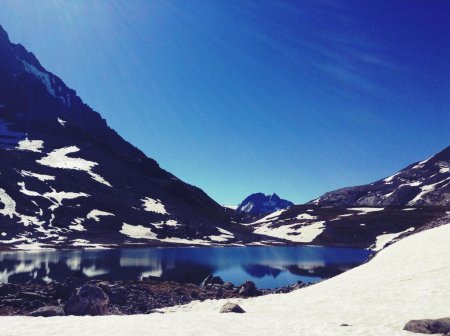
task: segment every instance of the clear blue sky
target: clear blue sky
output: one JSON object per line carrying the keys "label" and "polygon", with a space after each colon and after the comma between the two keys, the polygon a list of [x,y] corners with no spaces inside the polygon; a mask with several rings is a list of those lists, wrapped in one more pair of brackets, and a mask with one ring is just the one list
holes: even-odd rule
{"label": "clear blue sky", "polygon": [[0,21],[14,42],[19,42],[35,53],[45,67],[59,76],[108,121],[122,136],[159,162],[161,166],[186,181],[200,187],[221,204],[236,204],[249,194],[255,192],[277,193],[297,203],[305,202],[335,188],[366,183],[387,176],[411,162],[421,160],[450,145],[450,0],[303,1],[192,0],[162,1],[61,1],[1,0]]}

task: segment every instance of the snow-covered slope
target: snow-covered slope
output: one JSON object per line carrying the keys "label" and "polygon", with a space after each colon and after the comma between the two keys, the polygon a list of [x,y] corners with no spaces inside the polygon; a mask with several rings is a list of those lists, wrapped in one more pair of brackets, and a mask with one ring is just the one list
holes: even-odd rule
{"label": "snow-covered slope", "polygon": [[371,336],[405,336],[414,334],[402,330],[405,323],[412,319],[445,317],[450,315],[450,263],[450,226],[449,224],[421,232],[406,238],[386,248],[368,263],[321,283],[287,294],[271,295],[252,299],[232,300],[239,303],[247,313],[243,314],[219,314],[219,309],[226,301],[208,301],[167,309],[165,314],[125,316],[34,318],[30,317],[0,317],[0,334],[12,336],[27,335],[45,336],[62,335],[73,336],[85,333],[98,336],[133,335],[144,333],[161,336],[170,335],[297,335],[320,336],[326,335],[341,336],[348,335]]}

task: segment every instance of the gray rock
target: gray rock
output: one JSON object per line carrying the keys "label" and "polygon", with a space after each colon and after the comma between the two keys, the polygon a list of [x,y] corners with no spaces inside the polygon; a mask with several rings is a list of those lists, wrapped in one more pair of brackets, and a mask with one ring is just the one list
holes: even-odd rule
{"label": "gray rock", "polygon": [[39,317],[37,316],[46,317],[57,316],[61,316],[65,315],[63,308],[59,306],[45,306],[35,310],[28,315],[33,316]]}
{"label": "gray rock", "polygon": [[230,290],[234,289],[234,285],[230,282],[226,282],[223,284],[223,288],[227,289],[225,290]]}
{"label": "gray rock", "polygon": [[239,305],[232,303],[227,303],[221,307],[220,312],[221,313],[245,313],[245,309],[244,311]]}
{"label": "gray rock", "polygon": [[23,298],[33,300],[40,300],[45,301],[47,300],[47,296],[40,293],[28,292],[20,292],[18,295],[19,298]]}
{"label": "gray rock", "polygon": [[86,284],[80,288],[75,291],[66,303],[64,307],[64,312],[68,315],[76,315],[80,316],[85,315],[104,315],[108,313],[108,307],[109,299],[105,292],[98,286]]}
{"label": "gray rock", "polygon": [[250,281],[247,281],[239,287],[239,292],[238,292],[240,295],[250,297],[255,296],[259,296],[261,293],[257,288],[254,282]]}
{"label": "gray rock", "polygon": [[204,279],[200,286],[202,287],[206,287],[208,285],[223,285],[224,283],[223,279],[217,276],[213,276],[212,274],[210,275],[208,275],[208,277]]}
{"label": "gray rock", "polygon": [[450,333],[450,318],[442,318],[440,319],[430,319],[416,320],[412,320],[406,323],[404,330],[416,333],[431,334],[445,334]]}

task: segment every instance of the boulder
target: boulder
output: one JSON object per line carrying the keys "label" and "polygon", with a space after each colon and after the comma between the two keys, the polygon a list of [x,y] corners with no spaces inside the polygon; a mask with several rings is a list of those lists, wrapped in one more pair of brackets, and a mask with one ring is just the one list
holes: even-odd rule
{"label": "boulder", "polygon": [[234,285],[230,282],[226,282],[223,284],[223,288],[227,289],[225,290],[230,290],[234,289]]}
{"label": "boulder", "polygon": [[225,282],[221,278],[217,276],[214,276],[211,274],[204,279],[200,286],[202,287],[206,287],[208,285],[223,285]]}
{"label": "boulder", "polygon": [[406,323],[404,330],[416,333],[431,334],[445,334],[450,333],[450,318],[443,318],[439,319],[430,319],[412,320]]}
{"label": "boulder", "polygon": [[14,284],[6,283],[1,285],[0,286],[0,296],[6,296],[10,294],[15,294],[18,292],[19,288],[19,286]]}
{"label": "boulder", "polygon": [[221,313],[245,313],[245,309],[244,311],[238,304],[232,303],[227,303],[221,307],[220,312]]}
{"label": "boulder", "polygon": [[254,282],[250,281],[246,281],[245,283],[240,286],[239,285],[239,290],[238,292],[240,295],[248,297],[259,296],[261,293],[257,288]]}
{"label": "boulder", "polygon": [[61,316],[65,315],[63,308],[59,306],[46,306],[39,308],[31,312],[29,315],[32,316],[38,317],[38,316],[42,317]]}
{"label": "boulder", "polygon": [[109,299],[105,292],[99,287],[94,285],[87,284],[83,286],[75,290],[75,291],[66,303],[64,307],[64,312],[68,315],[104,315],[108,313],[108,307]]}

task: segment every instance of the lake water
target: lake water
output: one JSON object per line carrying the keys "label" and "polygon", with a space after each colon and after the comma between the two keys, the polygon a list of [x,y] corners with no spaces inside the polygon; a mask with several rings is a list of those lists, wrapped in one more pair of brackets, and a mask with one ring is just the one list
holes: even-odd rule
{"label": "lake water", "polygon": [[304,246],[300,247],[238,247],[216,248],[209,247],[191,248],[153,248],[94,250],[77,250],[30,252],[0,252],[0,283],[22,283],[28,281],[40,282],[61,281],[75,272],[87,278],[107,280],[137,280],[143,277],[152,276],[162,279],[199,284],[210,274],[216,275],[237,285],[247,280],[253,280],[259,288],[275,288],[295,283],[300,280],[304,282],[316,282],[343,272],[364,262],[371,252],[360,249]]}

